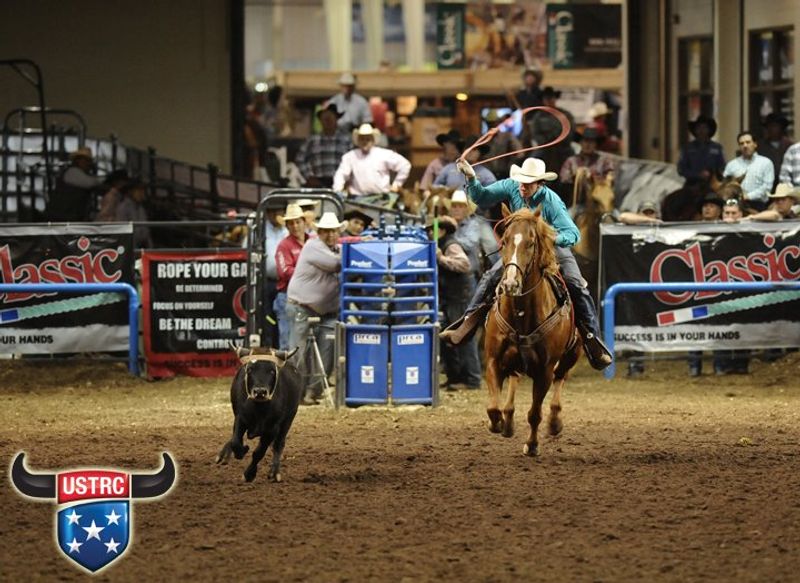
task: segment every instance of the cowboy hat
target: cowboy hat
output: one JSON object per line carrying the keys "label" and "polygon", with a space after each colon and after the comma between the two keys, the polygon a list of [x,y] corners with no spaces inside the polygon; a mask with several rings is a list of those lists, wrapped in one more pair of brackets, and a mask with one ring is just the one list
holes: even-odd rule
{"label": "cowboy hat", "polygon": [[772,123],[775,123],[781,126],[783,130],[786,130],[789,125],[789,120],[784,116],[778,113],[772,112],[765,117],[762,124],[765,127]]}
{"label": "cowboy hat", "polygon": [[545,98],[552,97],[557,99],[561,97],[562,91],[556,90],[551,86],[545,86],[542,91],[542,97]]}
{"label": "cowboy hat", "polygon": [[433,228],[434,220],[438,218],[440,230],[444,229],[445,230],[452,234],[456,231],[458,227],[455,219],[449,216],[445,215],[441,215],[436,217],[429,215],[426,221],[425,225],[425,229],[428,230]]}
{"label": "cowboy hat", "polygon": [[513,164],[510,169],[510,173],[509,177],[513,180],[525,184],[541,181],[551,181],[555,180],[559,177],[555,172],[547,171],[544,161],[540,159],[531,157],[526,159],[521,166]]}
{"label": "cowboy hat", "polygon": [[305,216],[302,209],[299,205],[295,204],[290,204],[286,206],[286,210],[282,218],[278,220],[282,224],[291,220],[304,219],[305,221]]}
{"label": "cowboy hat", "polygon": [[335,213],[331,211],[323,213],[321,219],[316,224],[315,226],[317,230],[323,229],[340,230],[346,226],[346,221],[339,221]]}
{"label": "cowboy hat", "polygon": [[477,206],[467,195],[463,190],[455,190],[449,199],[445,198],[443,202],[448,211],[450,210],[453,204],[463,204],[468,207],[468,211],[471,215],[476,210]]}
{"label": "cowboy hat", "polygon": [[357,143],[359,137],[366,136],[372,136],[373,139],[377,139],[380,134],[379,130],[368,123],[363,123],[358,128],[353,130],[352,135],[352,139],[354,143]]}
{"label": "cowboy hat", "polygon": [[267,197],[264,201],[264,210],[269,211],[279,210],[284,211],[285,209],[285,201],[278,197]]}
{"label": "cowboy hat", "polygon": [[791,184],[787,183],[781,183],[777,185],[774,193],[768,194],[768,197],[774,199],[788,197],[793,198],[796,200],[800,200],[800,191]]}
{"label": "cowboy hat", "polygon": [[462,140],[460,133],[456,130],[452,129],[446,133],[442,133],[437,135],[435,139],[440,146],[444,146],[445,143],[451,143],[455,145],[459,150],[463,149],[464,140]]}
{"label": "cowboy hat", "polygon": [[595,102],[590,108],[588,114],[591,119],[601,116],[607,115],[611,113],[611,112],[606,103],[601,101],[602,102]]}
{"label": "cowboy hat", "polygon": [[369,226],[373,221],[372,217],[361,211],[356,209],[352,209],[346,212],[345,212],[343,216],[345,220],[359,219],[364,223],[365,227]]}
{"label": "cowboy hat", "polygon": [[605,138],[604,136],[598,128],[591,126],[587,126],[582,133],[576,131],[575,134],[577,141],[586,140],[593,140],[599,144],[603,142]]}
{"label": "cowboy hat", "polygon": [[79,158],[85,158],[93,161],[93,154],[90,148],[86,147],[80,147],[74,151],[69,154],[69,158],[72,160]]}
{"label": "cowboy hat", "polygon": [[655,202],[649,201],[645,201],[640,204],[638,208],[638,213],[642,214],[648,211],[653,212],[659,215],[659,206]]}
{"label": "cowboy hat", "polygon": [[701,207],[708,203],[714,204],[718,206],[722,209],[724,206],[724,201],[719,195],[714,192],[708,192],[705,196],[700,202],[700,207]]}
{"label": "cowboy hat", "polygon": [[305,198],[301,198],[303,199],[298,199],[294,201],[294,205],[295,204],[303,209],[310,207],[314,209],[319,205],[319,201],[315,201],[311,199]]}
{"label": "cowboy hat", "polygon": [[355,85],[356,79],[352,73],[346,72],[342,73],[338,80],[338,85]]}
{"label": "cowboy hat", "polygon": [[691,134],[696,136],[696,127],[701,124],[705,124],[709,129],[709,133],[711,137],[716,133],[717,129],[717,125],[716,121],[712,118],[701,114],[695,120],[688,123],[688,128]]}
{"label": "cowboy hat", "polygon": [[318,118],[322,116],[322,114],[326,112],[330,112],[334,114],[338,118],[342,117],[343,113],[339,112],[338,108],[335,103],[328,103],[322,106],[317,112],[316,114]]}

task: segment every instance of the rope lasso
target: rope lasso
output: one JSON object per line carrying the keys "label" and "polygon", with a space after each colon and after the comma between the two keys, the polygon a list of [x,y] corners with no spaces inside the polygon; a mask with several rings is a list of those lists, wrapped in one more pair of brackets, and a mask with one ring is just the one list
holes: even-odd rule
{"label": "rope lasso", "polygon": [[[561,142],[571,133],[572,129],[570,122],[566,115],[558,109],[546,106],[535,106],[520,110],[522,119],[530,112],[538,110],[547,112],[557,119],[561,124],[562,130],[559,136],[550,142],[516,150],[475,162],[472,166],[481,165],[502,158],[553,146]],[[484,134],[473,144],[464,150],[458,159],[463,161],[469,153],[475,149],[492,141],[492,140],[500,130],[498,126],[490,129]]]}

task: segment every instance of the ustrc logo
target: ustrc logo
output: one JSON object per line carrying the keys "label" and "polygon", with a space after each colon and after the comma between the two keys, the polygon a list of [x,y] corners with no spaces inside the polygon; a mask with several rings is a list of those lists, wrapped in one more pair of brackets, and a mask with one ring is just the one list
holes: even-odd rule
{"label": "ustrc logo", "polygon": [[175,462],[169,453],[162,453],[162,468],[154,473],[131,473],[113,469],[86,468],[50,473],[30,472],[24,464],[25,452],[20,452],[14,457],[10,473],[12,484],[19,493],[26,497],[38,500],[53,500],[57,503],[55,533],[57,546],[67,558],[91,574],[96,574],[121,557],[131,546],[133,525],[132,500],[161,498],[173,488],[177,476]]}

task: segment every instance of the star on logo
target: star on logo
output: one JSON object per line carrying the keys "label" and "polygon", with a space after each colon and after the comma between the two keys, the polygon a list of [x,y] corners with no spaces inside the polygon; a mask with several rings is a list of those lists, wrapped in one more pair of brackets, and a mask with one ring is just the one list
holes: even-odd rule
{"label": "star on logo", "polygon": [[114,542],[113,536],[107,543],[103,543],[107,548],[107,553],[113,552],[118,554],[118,552],[117,547],[122,543],[118,542]]}
{"label": "star on logo", "polygon": [[70,549],[70,553],[74,552],[78,553],[80,552],[79,548],[84,543],[78,543],[75,537],[74,539],[74,536],[72,542],[67,543]]}
{"label": "star on logo", "polygon": [[73,509],[71,514],[66,516],[69,520],[69,525],[75,524],[79,524],[79,520],[82,516],[83,515],[78,515],[75,510],[76,509]]}
{"label": "star on logo", "polygon": [[114,524],[119,525],[119,524],[118,520],[122,517],[121,516],[116,514],[114,509],[112,509],[112,513],[108,515],[105,515],[108,521],[108,525]]}
{"label": "star on logo", "polygon": [[106,527],[98,527],[93,519],[90,527],[82,527],[87,533],[87,541],[95,537],[100,542],[100,538],[99,533]]}

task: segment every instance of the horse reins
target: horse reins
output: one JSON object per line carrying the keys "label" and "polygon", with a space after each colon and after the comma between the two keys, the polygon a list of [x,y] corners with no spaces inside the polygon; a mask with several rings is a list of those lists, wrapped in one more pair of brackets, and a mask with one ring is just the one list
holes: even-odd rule
{"label": "horse reins", "polygon": [[[565,114],[556,108],[545,106],[536,106],[522,109],[521,114],[522,119],[530,112],[539,110],[550,114],[561,122],[562,130],[558,137],[550,142],[529,147],[515,150],[475,162],[472,166],[481,165],[502,158],[553,146],[561,142],[571,133],[572,129],[569,120]],[[470,146],[463,151],[459,159],[463,161],[469,153],[478,148],[491,142],[500,131],[501,122],[497,127],[491,128]]]}

